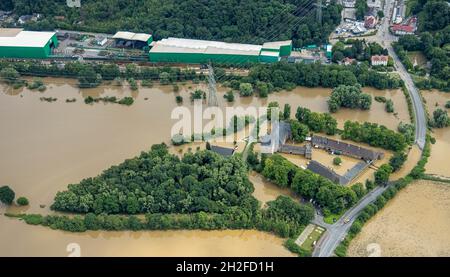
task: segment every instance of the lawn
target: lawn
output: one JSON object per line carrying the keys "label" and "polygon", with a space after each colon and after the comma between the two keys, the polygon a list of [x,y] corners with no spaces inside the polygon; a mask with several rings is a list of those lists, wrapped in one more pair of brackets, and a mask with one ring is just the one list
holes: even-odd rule
{"label": "lawn", "polygon": [[314,248],[313,243],[318,241],[324,232],[325,230],[321,227],[316,226],[312,232],[308,236],[304,242],[301,246],[301,248],[309,252],[312,252]]}
{"label": "lawn", "polygon": [[340,212],[342,213],[336,214],[331,214],[331,213],[325,216],[324,217],[324,222],[328,224],[334,224],[333,219],[335,219],[335,221],[339,220],[339,219],[343,214],[345,211]]}

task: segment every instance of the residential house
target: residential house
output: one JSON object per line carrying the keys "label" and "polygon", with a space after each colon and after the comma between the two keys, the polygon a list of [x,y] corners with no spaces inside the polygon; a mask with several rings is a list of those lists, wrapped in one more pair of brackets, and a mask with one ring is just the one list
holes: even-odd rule
{"label": "residential house", "polygon": [[378,22],[377,18],[375,16],[371,15],[367,16],[366,15],[364,22],[364,27],[368,29],[372,29],[375,28]]}
{"label": "residential house", "polygon": [[391,28],[392,33],[393,33],[396,35],[406,35],[411,34],[411,35],[415,33],[415,27],[411,25],[394,24]]}
{"label": "residential house", "polygon": [[381,65],[383,66],[387,66],[389,58],[389,56],[383,55],[375,55],[371,57],[371,62],[372,66],[377,66]]}
{"label": "residential house", "polygon": [[343,62],[344,65],[349,65],[353,64],[356,60],[348,57],[345,57],[342,62]]}

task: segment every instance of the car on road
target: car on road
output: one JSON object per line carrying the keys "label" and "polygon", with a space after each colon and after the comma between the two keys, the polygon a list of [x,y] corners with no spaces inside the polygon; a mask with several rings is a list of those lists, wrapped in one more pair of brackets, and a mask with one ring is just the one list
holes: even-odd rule
{"label": "car on road", "polygon": [[347,217],[344,221],[344,225],[345,224],[349,223],[350,219],[348,218]]}

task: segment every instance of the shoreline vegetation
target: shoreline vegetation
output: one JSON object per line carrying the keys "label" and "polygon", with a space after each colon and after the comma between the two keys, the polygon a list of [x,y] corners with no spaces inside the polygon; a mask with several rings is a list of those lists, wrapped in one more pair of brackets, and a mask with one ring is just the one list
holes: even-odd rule
{"label": "shoreline vegetation", "polygon": [[[214,69],[216,76],[219,76],[216,81],[236,91],[241,91],[244,83],[246,87],[250,85],[249,91],[257,92],[261,97],[265,97],[267,93],[284,89],[289,90],[297,86],[333,88],[343,85],[354,85],[359,83],[362,87],[366,86],[381,89],[387,89],[400,88],[403,82],[397,75],[383,74],[371,69],[365,64],[347,66],[334,64],[330,65],[297,63],[293,64],[282,62],[273,64],[250,64],[248,76],[240,76],[231,73],[227,74],[224,66],[217,65]],[[196,84],[207,79],[203,72],[198,73],[193,69],[185,69],[167,66],[162,67],[148,66],[138,66],[134,64],[127,64],[124,71],[120,70],[117,64],[92,64],[77,62],[68,62],[62,67],[55,63],[48,65],[33,61],[18,62],[0,61],[0,79],[10,85],[21,83],[20,75],[40,77],[59,77],[76,78],[80,88],[90,88],[98,86],[104,81],[111,81],[118,85],[123,85],[123,81],[127,80],[131,88],[137,88],[136,80],[142,80],[144,86],[151,86],[153,81],[158,81],[163,85],[173,85],[178,82],[192,81]],[[32,86],[37,88],[42,87],[41,81],[36,79],[38,83],[34,82]]]}
{"label": "shoreline vegetation", "polygon": [[396,194],[415,180],[431,178],[425,174],[425,166],[431,154],[431,149],[430,136],[427,134],[427,140],[421,158],[417,164],[406,177],[400,179],[392,185],[372,203],[370,204],[361,212],[353,223],[343,241],[339,244],[335,250],[335,255],[339,257],[343,257],[347,256],[347,251],[351,242],[361,231],[363,226],[373,217],[386,205],[388,201],[396,196]]}
{"label": "shoreline vegetation", "polygon": [[[236,229],[253,229],[272,233],[283,238],[289,238],[283,245],[289,250],[301,256],[309,256],[313,253],[295,245],[295,239],[314,216],[314,207],[309,203],[301,204],[284,195],[267,203],[267,208],[261,208],[260,203],[251,194],[254,188],[247,176],[247,167],[257,171],[280,187],[288,187],[304,199],[312,199],[314,204],[320,206],[325,216],[341,214],[376,186],[371,182],[345,187],[335,184],[321,176],[300,168],[279,155],[270,156],[262,155],[260,160],[251,148],[247,161],[243,161],[240,154],[227,159],[207,150],[194,153],[186,153],[181,159],[168,153],[167,145],[153,145],[151,152],[144,152],[138,157],[128,160],[117,166],[113,166],[97,177],[85,179],[78,184],[70,184],[67,191],[58,192],[51,207],[52,210],[71,213],[67,215],[13,214],[4,214],[6,216],[20,219],[31,225],[41,225],[53,229],[74,232],[83,232],[89,230],[169,230],[190,229],[213,230]],[[308,110],[299,108],[302,120],[307,120]],[[386,129],[396,135],[402,135]]]}
{"label": "shoreline vegetation", "polygon": [[[267,203],[267,208],[261,208],[261,203],[252,196],[253,186],[248,179],[246,165],[238,155],[227,159],[208,150],[185,154],[181,159],[169,153],[166,145],[153,145],[151,151],[112,167],[96,177],[83,180],[78,184],[69,185],[67,191],[58,192],[51,207],[52,210],[73,213],[69,215],[5,214],[6,216],[20,219],[31,225],[42,225],[53,229],[74,232],[83,232],[89,230],[167,230],[190,229],[215,230],[232,229],[253,229],[272,233],[283,238],[296,238],[304,228],[314,217],[314,209],[311,204],[301,204],[286,196],[280,196],[275,200]],[[306,251],[295,252],[304,256],[312,255]],[[140,215],[145,215],[145,219],[141,219]]]}

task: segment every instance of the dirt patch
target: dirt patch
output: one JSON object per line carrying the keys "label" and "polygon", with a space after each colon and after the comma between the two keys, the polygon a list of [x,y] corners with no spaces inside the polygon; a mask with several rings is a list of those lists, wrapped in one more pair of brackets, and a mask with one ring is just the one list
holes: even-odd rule
{"label": "dirt patch", "polygon": [[428,181],[417,181],[406,188],[397,195],[395,199],[391,200],[382,211],[381,211],[365,225],[362,231],[352,242],[348,250],[348,256],[368,256],[369,252],[368,249],[375,244],[379,246],[381,256],[450,256],[450,234],[448,231],[450,228],[450,185]]}

